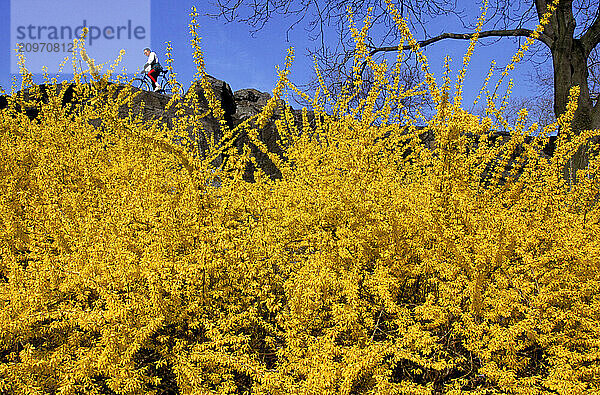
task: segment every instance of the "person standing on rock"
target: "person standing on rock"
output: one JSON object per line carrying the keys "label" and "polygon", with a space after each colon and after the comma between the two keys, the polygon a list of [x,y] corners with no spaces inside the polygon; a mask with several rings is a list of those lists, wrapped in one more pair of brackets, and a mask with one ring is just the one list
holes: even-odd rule
{"label": "person standing on rock", "polygon": [[145,56],[148,56],[148,60],[144,66],[144,73],[147,73],[151,80],[153,89],[156,92],[161,88],[157,86],[157,78],[159,74],[162,70],[162,67],[159,62],[156,53],[149,48],[145,48],[143,52]]}

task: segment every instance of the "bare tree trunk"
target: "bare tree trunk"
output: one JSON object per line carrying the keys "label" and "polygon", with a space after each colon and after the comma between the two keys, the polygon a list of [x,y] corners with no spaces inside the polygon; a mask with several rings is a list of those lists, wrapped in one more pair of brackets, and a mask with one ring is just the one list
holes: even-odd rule
{"label": "bare tree trunk", "polygon": [[[576,40],[571,40],[571,49],[552,50],[554,70],[554,110],[557,117],[565,112],[569,97],[569,91],[572,86],[580,86],[578,106],[573,118],[572,127],[573,134],[576,135],[584,130],[600,128],[600,113],[598,105],[593,106],[589,91],[588,80],[587,58],[580,43]],[[564,177],[571,183],[576,182],[576,170],[587,168],[589,155],[587,145],[583,145],[572,157],[564,168]]]}
{"label": "bare tree trunk", "polygon": [[[561,1],[544,33],[551,39],[550,50],[552,55],[554,71],[554,111],[557,118],[566,111],[570,89],[575,86],[579,86],[580,90],[578,101],[578,106],[573,118],[572,129],[574,136],[584,130],[600,128],[600,107],[597,102],[595,106],[590,96],[588,81],[589,74],[587,61],[592,50],[598,42],[598,32],[599,28],[598,17],[588,31],[579,39],[574,38],[576,24],[572,7],[572,0]],[[576,170],[585,168],[588,163],[588,148],[584,146],[573,156],[565,168],[565,175],[570,181],[575,182],[575,174]]]}
{"label": "bare tree trunk", "polygon": [[[589,91],[588,80],[587,57],[579,41],[568,37],[562,36],[551,50],[553,59],[554,73],[554,111],[557,118],[566,111],[571,86],[579,86],[580,90],[578,101],[578,106],[573,118],[572,127],[573,134],[576,135],[583,130],[600,128],[600,114],[598,106],[593,106]],[[588,155],[586,147],[582,147],[571,159],[564,170],[565,177],[571,182],[575,182],[575,170],[586,168],[588,161]]]}
{"label": "bare tree trunk", "polygon": [[570,88],[576,86],[581,87],[578,102],[578,107],[573,120],[573,128],[575,132],[587,129],[600,128],[600,108],[597,103],[594,107],[590,96],[588,81],[589,76],[587,62],[590,53],[593,48],[588,48],[582,40],[573,38],[575,27],[575,21],[570,4],[562,4],[557,10],[548,29],[553,40],[550,49],[552,54],[554,71],[554,110],[557,117],[565,112],[568,101]]}

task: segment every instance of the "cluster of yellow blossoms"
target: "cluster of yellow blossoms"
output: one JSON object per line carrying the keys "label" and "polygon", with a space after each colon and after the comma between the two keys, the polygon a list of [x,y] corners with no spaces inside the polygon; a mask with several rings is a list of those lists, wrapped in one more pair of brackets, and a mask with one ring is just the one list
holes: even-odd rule
{"label": "cluster of yellow blossoms", "polygon": [[[223,141],[211,144],[204,156],[173,141],[175,136],[184,136],[207,113],[178,111],[172,130],[156,121],[143,122],[135,113],[120,117],[118,109],[132,101],[136,94],[109,84],[93,90],[111,74],[97,75],[92,84],[82,84],[80,72],[72,80],[81,103],[68,112],[61,105],[61,94],[49,96],[36,120],[19,111],[28,104],[16,95],[0,114],[0,394],[155,394],[256,393],[260,394],[447,393],[583,394],[600,392],[600,187],[598,181],[600,162],[593,153],[573,184],[562,175],[570,156],[600,131],[584,131],[571,139],[569,129],[579,89],[573,88],[568,110],[558,121],[562,131],[552,158],[540,154],[551,127],[536,135],[524,126],[525,111],[506,139],[495,139],[496,124],[461,110],[462,82],[477,36],[471,42],[451,99],[449,76],[439,89],[425,58],[390,0],[388,10],[421,62],[437,112],[424,131],[415,129],[416,119],[390,117],[393,102],[417,93],[398,86],[398,65],[391,74],[369,57],[365,44],[370,19],[360,31],[351,23],[357,46],[353,81],[336,100],[333,115],[323,112],[330,95],[323,84],[313,99],[314,122],[304,108],[300,124],[288,107],[276,122],[286,160],[273,155],[283,177],[274,181],[260,172],[252,184],[241,179],[249,154],[230,145],[233,136],[242,132],[264,150],[257,128],[268,122],[286,88],[298,90],[288,79],[292,50],[265,112],[233,129],[221,121]],[[190,29],[200,83],[215,118],[224,114],[206,79],[195,10]],[[360,84],[360,66],[365,60],[376,76],[371,93],[353,108],[349,105]],[[373,106],[382,89],[393,92],[379,111]],[[420,138],[425,131],[434,136],[433,144],[425,147]],[[26,71],[23,87],[36,91]],[[496,117],[493,94],[484,92]],[[224,153],[230,158],[224,163],[213,160]],[[181,106],[175,94],[168,106]]]}

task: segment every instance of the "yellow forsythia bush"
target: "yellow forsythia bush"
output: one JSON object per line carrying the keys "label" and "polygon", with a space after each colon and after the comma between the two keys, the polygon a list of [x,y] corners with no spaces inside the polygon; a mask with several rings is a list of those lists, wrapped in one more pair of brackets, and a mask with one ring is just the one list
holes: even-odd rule
{"label": "yellow forsythia bush", "polygon": [[[138,93],[106,84],[108,73],[96,76],[93,85],[74,81],[81,102],[68,112],[52,93],[34,121],[13,106],[0,112],[0,394],[193,394],[218,393],[309,394],[400,393],[411,394],[456,393],[579,394],[600,392],[600,260],[599,161],[590,148],[589,166],[577,174],[577,183],[562,174],[571,155],[599,131],[586,131],[572,138],[569,129],[578,91],[574,88],[569,110],[557,121],[562,130],[552,159],[540,154],[546,131],[535,136],[520,123],[510,126],[511,137],[503,143],[492,138],[495,127],[489,118],[467,114],[460,106],[463,72],[459,73],[457,93],[451,97],[448,80],[440,87],[429,72],[425,87],[438,105],[425,131],[414,128],[415,121],[389,112],[408,93],[366,53],[367,20],[363,29],[351,28],[357,44],[356,81],[334,102],[333,116],[322,111],[329,98],[324,89],[312,99],[316,115],[312,124],[305,109],[301,125],[287,108],[277,123],[287,160],[273,156],[283,175],[275,181],[258,173],[253,184],[241,180],[248,154],[226,144],[213,144],[204,158],[173,137],[202,133],[197,118],[207,114],[181,112],[172,129],[155,121],[142,122],[133,112],[123,118],[117,111]],[[378,78],[368,97],[352,108],[348,104],[360,81],[357,71],[365,60]],[[287,86],[291,52],[271,101],[254,125],[266,122]],[[222,121],[223,142],[243,130],[260,145],[250,122],[233,131]],[[206,81],[194,18],[191,28],[200,81]],[[427,70],[427,62],[392,6],[389,10]],[[418,134],[427,131],[435,137],[431,146],[423,145]],[[385,87],[386,103],[376,111],[375,102]],[[208,95],[213,114],[219,115],[219,103]],[[229,156],[221,167],[214,159],[225,153]],[[474,39],[465,58],[465,68],[475,44]],[[489,111],[500,116],[490,97]],[[169,105],[182,107],[175,95]]]}

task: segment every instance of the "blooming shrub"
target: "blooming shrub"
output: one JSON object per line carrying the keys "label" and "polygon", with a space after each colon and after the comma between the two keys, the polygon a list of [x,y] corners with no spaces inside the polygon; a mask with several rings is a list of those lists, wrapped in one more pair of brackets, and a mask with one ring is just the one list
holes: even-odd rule
{"label": "blooming shrub", "polygon": [[[143,123],[133,113],[121,118],[117,111],[137,93],[109,85],[102,94],[88,90],[105,82],[108,74],[96,75],[94,85],[75,81],[81,100],[70,113],[61,108],[60,95],[50,96],[35,120],[12,108],[0,112],[0,393],[38,394],[365,393],[590,393],[600,391],[600,228],[598,160],[593,154],[573,184],[561,172],[572,153],[599,131],[585,131],[572,138],[569,129],[578,91],[574,88],[569,110],[558,121],[562,129],[553,158],[540,155],[545,136],[554,125],[536,135],[517,121],[507,142],[494,141],[492,120],[468,114],[460,108],[463,71],[451,102],[449,78],[440,88],[430,72],[425,86],[439,106],[426,129],[436,137],[432,147],[422,146],[414,120],[372,110],[379,91],[386,86],[390,102],[409,94],[386,74],[386,66],[369,59],[364,43],[369,20],[360,31],[352,27],[357,44],[356,70],[366,60],[378,78],[368,98],[352,109],[347,106],[354,87],[335,100],[333,115],[322,110],[329,99],[325,89],[314,96],[315,123],[296,124],[289,108],[277,123],[288,161],[273,157],[283,173],[280,181],[258,174],[254,184],[241,180],[249,155],[225,144],[213,145],[205,158],[173,140],[192,127],[197,135],[199,113],[182,114],[171,130],[156,121]],[[271,100],[255,124],[265,124],[286,87],[295,88],[287,77],[293,54],[291,50]],[[201,82],[205,73],[193,14],[192,39]],[[427,69],[426,60],[391,5],[390,12]],[[239,132],[221,122],[224,142]],[[213,114],[222,116],[217,99],[208,94]],[[259,148],[258,132],[242,123]],[[225,152],[229,159],[217,168],[214,159]],[[500,116],[488,94],[490,112]],[[475,43],[474,39],[465,58],[465,68]],[[168,105],[182,106],[176,95]]]}

